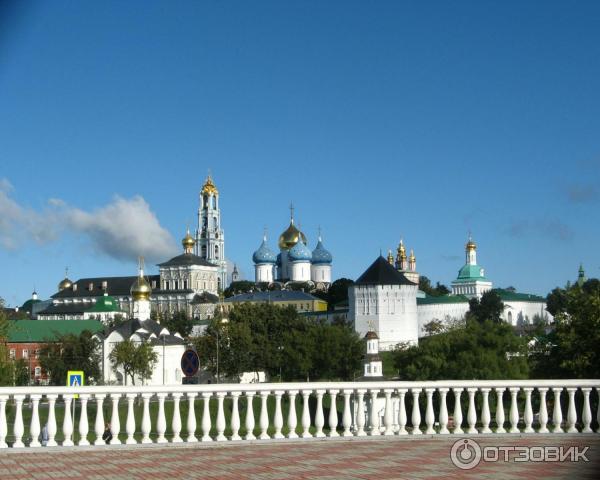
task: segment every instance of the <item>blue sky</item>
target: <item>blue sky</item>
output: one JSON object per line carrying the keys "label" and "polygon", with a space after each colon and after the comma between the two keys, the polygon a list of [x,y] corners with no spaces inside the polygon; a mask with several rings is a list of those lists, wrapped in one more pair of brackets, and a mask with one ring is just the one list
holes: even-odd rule
{"label": "blue sky", "polygon": [[448,285],[464,262],[463,248],[469,229],[478,243],[479,262],[496,285],[542,294],[574,277],[581,261],[591,277],[599,274],[600,130],[600,3],[592,1],[535,2],[264,1],[56,2],[3,2],[0,14],[0,295],[11,305],[23,303],[34,286],[44,299],[53,293],[68,264],[71,277],[135,274],[137,253],[144,253],[152,264],[177,251],[187,223],[195,224],[197,196],[209,168],[220,190],[227,257],[239,265],[247,279],[253,276],[251,256],[267,226],[272,248],[288,221],[290,200],[295,203],[297,220],[314,247],[319,224],[334,259],[334,277],[356,277],[383,251],[396,246],[400,237],[416,252],[419,272]]}

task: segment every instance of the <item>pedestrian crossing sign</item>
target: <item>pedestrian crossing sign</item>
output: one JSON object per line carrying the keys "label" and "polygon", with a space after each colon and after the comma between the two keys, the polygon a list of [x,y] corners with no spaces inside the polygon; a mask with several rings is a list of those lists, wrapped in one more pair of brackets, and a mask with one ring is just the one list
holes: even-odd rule
{"label": "pedestrian crossing sign", "polygon": [[[68,371],[67,374],[67,386],[75,387],[84,386],[84,372],[82,371]],[[75,398],[78,398],[78,395],[76,393]]]}

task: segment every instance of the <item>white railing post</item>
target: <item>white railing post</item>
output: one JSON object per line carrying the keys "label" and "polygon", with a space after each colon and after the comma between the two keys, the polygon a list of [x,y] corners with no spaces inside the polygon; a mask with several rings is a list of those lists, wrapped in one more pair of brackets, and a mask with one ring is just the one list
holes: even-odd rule
{"label": "white railing post", "polygon": [[309,431],[311,422],[310,416],[309,405],[309,397],[312,391],[313,390],[304,390],[304,388],[301,392],[303,399],[303,408],[301,420],[301,425],[303,430],[301,436],[303,438],[313,438]]}
{"label": "white railing post", "polygon": [[142,438],[141,443],[146,444],[153,443],[150,438],[151,426],[151,420],[149,408],[149,404],[150,398],[154,395],[151,393],[142,393],[143,406],[142,423],[141,421]]}
{"label": "white railing post", "polygon": [[552,421],[553,425],[552,433],[565,433],[561,426],[562,422],[562,411],[560,402],[562,387],[554,386],[552,389],[554,396],[554,404]]}
{"label": "white railing post", "polygon": [[467,421],[469,426],[466,433],[473,434],[479,433],[475,427],[477,420],[476,410],[475,405],[474,398],[477,391],[477,387],[468,387],[467,390],[469,403],[467,415]]}
{"label": "white railing post", "polygon": [[286,438],[282,435],[283,420],[282,410],[281,403],[282,396],[285,391],[279,390],[274,391],[275,399],[275,410],[273,423],[274,423],[275,432],[273,438],[278,439]]}
{"label": "white railing post", "polygon": [[156,425],[157,434],[157,438],[156,443],[169,443],[165,437],[166,427],[166,419],[164,406],[165,398],[167,395],[167,393],[157,393],[158,403],[159,403],[158,410]]}
{"label": "white railing post", "polygon": [[260,391],[261,403],[261,409],[259,419],[259,425],[261,432],[258,438],[264,440],[271,438],[268,434],[269,420],[267,402],[270,391]]}
{"label": "white railing post", "polygon": [[540,425],[538,433],[548,433],[549,431],[547,427],[548,417],[547,407],[546,402],[546,398],[547,388],[538,387],[538,391],[540,396],[539,420]]}
{"label": "white railing post", "polygon": [[65,446],[73,446],[74,444],[72,439],[73,429],[73,423],[71,415],[71,407],[73,396],[73,394],[63,394],[64,406],[63,431],[64,439],[62,445]]}
{"label": "white railing post", "polygon": [[128,406],[126,424],[126,428],[127,438],[125,442],[127,444],[136,444],[134,437],[136,425],[135,423],[134,404],[135,399],[138,395],[134,393],[128,393],[126,395]]}
{"label": "white railing post", "polygon": [[393,389],[384,389],[385,400],[384,421],[384,428],[385,426],[384,435],[389,436],[394,435],[393,426],[393,407],[391,399],[391,396],[393,392]]}
{"label": "white railing post", "polygon": [[195,392],[187,392],[186,396],[188,400],[188,412],[186,425],[187,435],[186,439],[187,443],[193,443],[199,441],[195,435],[196,428],[197,426],[195,408],[195,399],[197,395]]}
{"label": "white railing post", "polygon": [[326,390],[319,389],[315,391],[317,399],[317,403],[315,415],[315,427],[316,431],[314,437],[325,437],[325,434],[323,432],[324,423],[323,406],[323,395],[325,394]]}
{"label": "white railing post", "polygon": [[209,407],[209,403],[212,393],[210,392],[202,392],[203,402],[203,414],[201,423],[202,429],[203,434],[201,440],[203,442],[212,442],[212,438],[210,437],[211,423],[210,411]]}
{"label": "white railing post", "polygon": [[575,394],[578,388],[574,387],[567,388],[569,400],[568,410],[567,417],[567,433],[579,433],[575,425],[577,420],[577,416],[575,404]]}
{"label": "white railing post", "polygon": [[55,439],[55,436],[57,432],[57,428],[55,412],[55,405],[58,394],[48,394],[46,396],[48,400],[48,407],[49,411],[47,424],[48,436],[47,446],[56,446],[58,445]]}
{"label": "white railing post", "polygon": [[525,403],[524,415],[523,416],[525,427],[523,431],[525,433],[533,433],[535,432],[532,426],[533,418],[533,414],[531,400],[531,395],[534,388],[528,387],[524,387],[523,390],[526,396]]}
{"label": "white railing post", "polygon": [[328,419],[329,432],[328,435],[330,437],[338,437],[339,435],[337,431],[337,425],[338,421],[337,408],[336,398],[339,391],[340,390],[330,389],[328,390],[330,397],[330,409]]}
{"label": "white railing post", "polygon": [[110,444],[113,445],[118,444],[122,444],[118,437],[120,430],[119,405],[119,401],[122,394],[120,393],[114,393],[110,395],[112,402],[111,429],[112,437]]}
{"label": "white railing post", "polygon": [[246,391],[245,395],[247,399],[247,408],[245,422],[246,431],[245,440],[253,440],[256,438],[253,433],[255,425],[253,405],[253,400],[255,392],[250,391]]}
{"label": "white railing post", "polygon": [[494,387],[497,396],[496,413],[495,417],[497,426],[496,433],[505,433],[506,431],[504,428],[505,416],[503,402],[503,395],[506,387]]}
{"label": "white railing post", "polygon": [[79,424],[78,425],[78,430],[80,437],[78,444],[80,446],[89,446],[90,443],[87,437],[89,432],[89,428],[87,408],[88,401],[90,397],[90,394],[79,394],[81,408]]}
{"label": "white railing post", "polygon": [[13,396],[15,403],[15,419],[13,428],[13,432],[15,437],[15,441],[13,444],[13,448],[22,448],[26,445],[22,442],[22,437],[24,433],[24,425],[22,411],[23,400],[25,399],[25,395],[19,394]]}
{"label": "white railing post", "polygon": [[407,417],[405,405],[405,396],[407,392],[407,389],[403,388],[398,389],[399,400],[398,423],[398,435],[405,435],[409,433],[406,430]]}
{"label": "white railing post", "polygon": [[380,422],[379,413],[377,407],[377,399],[380,389],[371,389],[370,392],[371,396],[370,407],[370,416],[369,420],[370,426],[369,435],[374,436],[380,435]]}
{"label": "white railing post", "polygon": [[343,390],[344,402],[344,409],[342,417],[342,423],[344,430],[342,434],[343,437],[348,437],[352,436],[351,428],[352,424],[352,416],[350,402],[350,398],[352,394],[352,390],[345,389]]}
{"label": "white railing post", "polygon": [[226,426],[224,411],[224,398],[227,392],[221,391],[216,393],[218,405],[217,410],[216,426],[217,434],[216,441],[227,441],[227,438],[224,433]]}
{"label": "white railing post", "polygon": [[38,438],[41,430],[40,428],[39,413],[39,403],[41,399],[42,395],[40,394],[31,394],[30,397],[30,402],[32,402],[32,415],[31,419],[30,428],[31,441],[29,445],[31,447],[40,447],[41,445]]}
{"label": "white railing post", "polygon": [[411,418],[412,426],[411,435],[418,435],[422,434],[420,427],[421,419],[419,401],[419,396],[422,388],[411,388],[411,392],[413,397],[412,413]]}
{"label": "white railing post", "polygon": [[232,431],[231,440],[233,441],[242,440],[239,434],[239,430],[241,425],[240,421],[239,408],[239,397],[241,392],[234,391],[231,392],[232,402],[231,427]]}
{"label": "white railing post", "polygon": [[364,430],[365,422],[364,399],[364,395],[366,390],[362,389],[358,389],[356,392],[358,399],[357,403],[356,424],[356,429],[355,436],[364,436],[367,434]]}
{"label": "white railing post", "polygon": [[287,423],[289,431],[286,438],[299,438],[296,432],[297,422],[296,405],[295,403],[298,392],[297,390],[288,390],[289,408],[288,415],[288,419]]}
{"label": "white railing post", "polygon": [[461,399],[460,401],[463,388],[458,388],[454,387],[452,388],[454,395],[455,403],[453,417],[454,427],[451,434],[460,434],[465,433],[461,427],[463,418],[462,414]]}
{"label": "white railing post", "polygon": [[183,393],[179,392],[172,392],[173,402],[173,410],[172,427],[173,437],[171,441],[173,443],[182,443],[183,441],[180,435],[182,427],[181,417],[180,410],[180,399]]}
{"label": "white railing post", "polygon": [[509,416],[511,427],[509,430],[509,433],[520,433],[518,427],[519,415],[518,408],[517,397],[520,387],[510,387],[509,389],[511,396],[511,404],[510,409]]}
{"label": "white railing post", "polygon": [[584,401],[582,415],[582,420],[583,424],[582,433],[593,433],[593,430],[591,428],[591,420],[592,420],[590,404],[590,396],[591,388],[581,388],[582,392],[584,396]]}
{"label": "white railing post", "polygon": [[482,401],[481,422],[482,424],[481,433],[491,433],[489,426],[491,419],[490,411],[489,406],[489,396],[490,388],[481,388],[480,390],[482,394]]}
{"label": "white railing post", "polygon": [[[94,427],[95,432],[95,436],[94,445],[104,445],[105,443],[102,438],[104,430],[103,402],[106,394],[102,393],[95,393],[94,398],[96,402],[96,415]],[[49,403],[50,401],[49,397],[48,395]]]}
{"label": "white railing post", "polygon": [[9,448],[6,442],[6,438],[8,431],[6,411],[5,407],[8,399],[8,395],[0,395],[0,448]]}
{"label": "white railing post", "polygon": [[425,433],[430,435],[436,433],[433,427],[435,419],[433,408],[433,393],[435,392],[435,388],[427,388],[425,389],[427,405],[426,406],[426,411],[425,420],[427,428]]}
{"label": "white railing post", "polygon": [[448,413],[446,399],[447,393],[449,389],[447,388],[439,388],[438,390],[440,397],[440,402],[439,419],[440,429],[439,434],[448,434],[450,433],[447,427],[448,421]]}

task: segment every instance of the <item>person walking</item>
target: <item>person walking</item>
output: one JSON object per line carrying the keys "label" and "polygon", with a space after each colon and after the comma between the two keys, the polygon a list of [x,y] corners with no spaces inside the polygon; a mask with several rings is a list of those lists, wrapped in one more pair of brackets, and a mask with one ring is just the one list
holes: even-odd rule
{"label": "person walking", "polygon": [[110,423],[106,421],[105,428],[102,438],[105,442],[107,444],[109,444],[113,437],[110,426]]}

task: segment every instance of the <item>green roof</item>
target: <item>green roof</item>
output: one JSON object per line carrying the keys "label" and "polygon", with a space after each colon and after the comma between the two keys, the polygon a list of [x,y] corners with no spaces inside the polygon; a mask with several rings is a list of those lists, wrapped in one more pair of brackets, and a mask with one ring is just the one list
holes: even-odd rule
{"label": "green roof", "polygon": [[71,334],[78,335],[86,329],[94,333],[103,330],[104,327],[101,321],[95,320],[15,320],[10,322],[8,342],[41,342],[55,339],[58,335]]}
{"label": "green roof", "polygon": [[460,270],[456,281],[459,282],[471,281],[476,280],[487,281],[487,279],[483,276],[482,271],[483,270],[480,266],[476,265],[465,264]]}
{"label": "green roof", "polygon": [[431,296],[429,295],[424,298],[417,298],[417,305],[443,304],[468,303],[469,299],[462,295],[455,295]]}
{"label": "green roof", "polygon": [[93,306],[86,312],[120,312],[121,310],[116,300],[111,296],[106,295],[97,299]]}
{"label": "green roof", "polygon": [[493,289],[498,294],[502,301],[511,301],[534,302],[541,302],[545,303],[546,299],[538,295],[523,293],[513,292],[508,290],[500,289]]}

